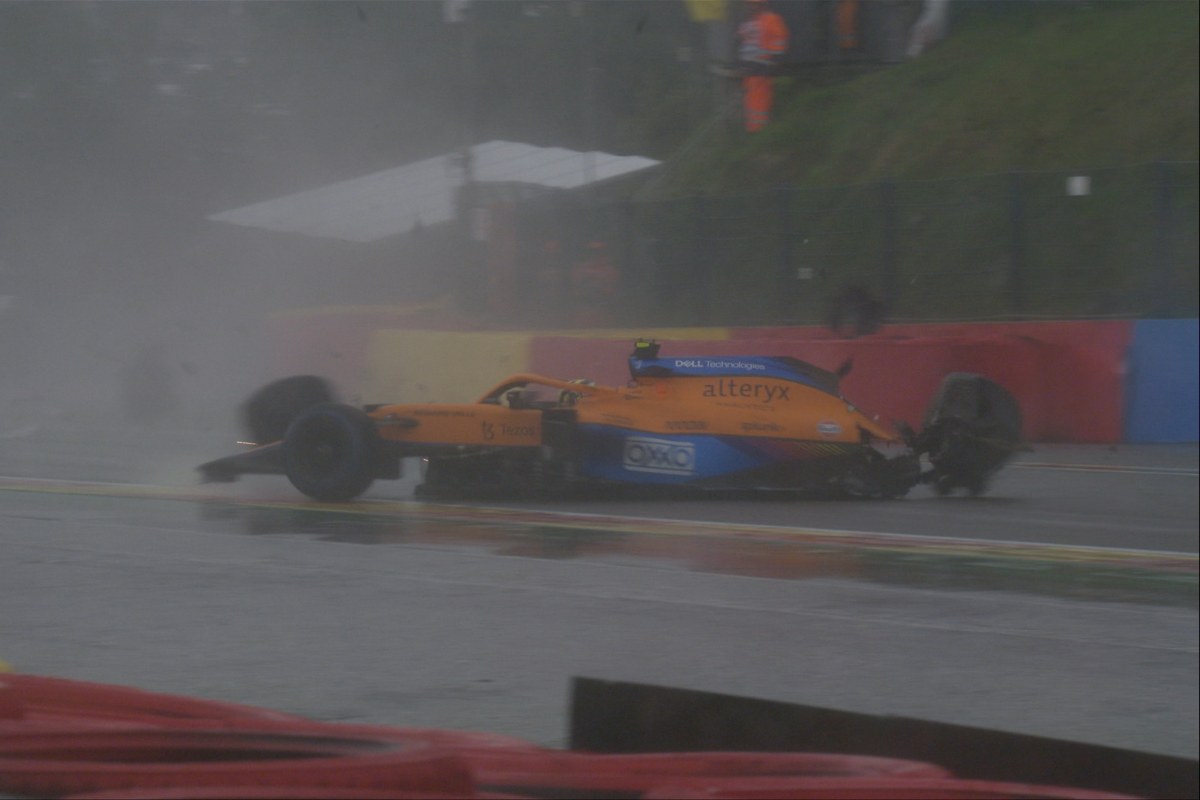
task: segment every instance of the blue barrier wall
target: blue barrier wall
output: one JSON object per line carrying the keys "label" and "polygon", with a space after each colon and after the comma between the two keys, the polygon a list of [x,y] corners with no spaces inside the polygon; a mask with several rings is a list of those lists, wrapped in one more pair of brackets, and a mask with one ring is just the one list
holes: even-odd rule
{"label": "blue barrier wall", "polygon": [[1200,403],[1200,320],[1145,320],[1136,322],[1129,352],[1126,390],[1125,440],[1129,442],[1163,443],[1170,442],[1195,442],[1200,440],[1200,425],[1198,411]]}

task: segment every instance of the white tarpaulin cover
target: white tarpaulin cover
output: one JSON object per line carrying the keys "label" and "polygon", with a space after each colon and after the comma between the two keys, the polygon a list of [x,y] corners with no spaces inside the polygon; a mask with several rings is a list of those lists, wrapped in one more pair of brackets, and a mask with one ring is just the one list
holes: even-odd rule
{"label": "white tarpaulin cover", "polygon": [[[211,220],[264,229],[361,242],[374,241],[411,230],[418,225],[427,226],[454,219],[456,191],[465,181],[462,155],[455,153],[434,157],[395,168],[211,215]],[[501,141],[493,141],[471,147],[472,169],[476,183],[520,183],[559,189],[577,188],[655,166],[660,162],[648,158],[551,148]]]}

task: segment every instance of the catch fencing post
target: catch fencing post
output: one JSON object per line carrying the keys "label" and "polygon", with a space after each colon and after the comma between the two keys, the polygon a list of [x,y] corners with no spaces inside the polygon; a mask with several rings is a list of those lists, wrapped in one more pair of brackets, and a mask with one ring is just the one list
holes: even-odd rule
{"label": "catch fencing post", "polygon": [[781,321],[787,321],[789,310],[794,303],[797,292],[797,277],[792,268],[792,238],[790,229],[792,189],[786,187],[777,187],[773,192],[776,196],[776,217],[778,229],[778,259],[777,272],[779,283],[777,294],[777,318]]}
{"label": "catch fencing post", "polygon": [[1015,313],[1024,312],[1025,230],[1023,184],[1020,172],[1013,171],[1008,174],[1009,193],[1008,191],[1010,243],[1008,283],[1010,310]]}
{"label": "catch fencing post", "polygon": [[696,277],[697,287],[694,291],[693,302],[697,315],[699,324],[704,325],[710,321],[711,309],[712,272],[710,260],[706,256],[705,238],[706,222],[706,203],[703,195],[695,195],[692,199],[692,214],[693,224],[692,241],[693,273]]}
{"label": "catch fencing post", "polygon": [[640,320],[642,309],[634,299],[640,299],[646,295],[644,277],[637,261],[634,243],[633,210],[632,201],[623,198],[617,205],[617,236],[619,240],[617,252],[617,265],[620,277],[619,291],[621,308],[634,310],[635,314]]}
{"label": "catch fencing post", "polygon": [[1153,273],[1153,286],[1151,306],[1157,316],[1168,316],[1173,303],[1173,268],[1171,255],[1172,231],[1172,215],[1171,176],[1168,162],[1160,160],[1153,163],[1154,191],[1154,237],[1153,250],[1155,267]]}
{"label": "catch fencing post", "polygon": [[883,240],[882,245],[881,280],[885,314],[892,314],[897,296],[898,234],[896,190],[896,180],[888,178],[881,183],[882,227]]}

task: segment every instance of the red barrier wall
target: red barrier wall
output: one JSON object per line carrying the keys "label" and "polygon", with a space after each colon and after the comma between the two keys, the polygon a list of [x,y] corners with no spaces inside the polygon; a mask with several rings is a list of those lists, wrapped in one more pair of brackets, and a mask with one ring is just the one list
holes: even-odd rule
{"label": "red barrier wall", "polygon": [[[880,334],[849,341],[866,341],[882,339],[929,338],[966,342],[1004,337],[1027,339],[1039,344],[1036,358],[1030,350],[1005,354],[994,350],[977,352],[960,351],[954,362],[962,369],[994,377],[1016,395],[1027,417],[1027,436],[1030,440],[1091,443],[1111,443],[1123,440],[1125,362],[1134,329],[1131,320],[1110,321],[1073,321],[888,325]],[[731,328],[732,339],[829,340],[835,335],[823,328]],[[1014,372],[1026,375],[1026,381],[1009,387],[1003,377]],[[1014,358],[1032,358],[1037,366],[1007,363]]]}
{"label": "red barrier wall", "polygon": [[833,371],[848,359],[854,362],[851,371],[842,381],[842,394],[860,408],[886,422],[904,421],[919,429],[926,408],[944,375],[950,372],[967,371],[986,374],[1013,393],[1021,401],[1027,435],[1041,440],[1052,427],[1036,390],[1037,374],[1047,349],[1037,342],[1019,337],[997,337],[940,339],[942,338],[827,340],[795,341],[777,340],[724,343],[714,352],[731,355],[738,354],[791,355]]}

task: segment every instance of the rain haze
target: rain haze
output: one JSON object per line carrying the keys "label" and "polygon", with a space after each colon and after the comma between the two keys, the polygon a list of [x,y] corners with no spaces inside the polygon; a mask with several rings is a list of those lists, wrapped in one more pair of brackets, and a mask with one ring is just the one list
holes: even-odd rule
{"label": "rain haze", "polygon": [[[542,748],[829,750],[827,710],[866,734],[836,745],[847,753],[917,759],[964,776],[1160,796],[1195,796],[1200,732],[1197,397],[1197,3],[802,0],[170,2],[0,0],[0,671],[107,683],[287,712],[308,721],[502,734]],[[779,65],[740,60],[736,31],[766,6],[786,14],[792,38]],[[0,676],[0,745],[71,716],[11,702],[19,676]],[[594,704],[572,705],[579,678],[594,678]],[[343,403],[328,403],[316,375],[329,377]],[[938,735],[895,735],[897,721]]]}
{"label": "rain haze", "polygon": [[[491,12],[525,27],[482,43],[467,41],[466,26],[453,24],[455,4],[436,2],[357,3],[155,2],[6,2],[0,5],[0,107],[4,196],[0,347],[5,372],[0,402],[10,410],[9,430],[35,424],[39,414],[127,415],[148,419],[170,407],[175,423],[206,425],[229,416],[230,403],[266,377],[260,349],[262,320],[271,312],[288,308],[359,303],[411,303],[437,297],[455,284],[452,263],[405,245],[405,228],[383,242],[353,243],[322,236],[244,228],[212,219],[227,211],[459,152],[465,147],[500,138],[542,147],[597,148],[597,118],[607,121],[608,144],[620,148],[619,108],[579,113],[580,62],[571,41],[579,26],[566,4],[498,4]],[[679,23],[679,12],[618,7],[608,15],[635,48],[641,31],[667,37],[666,26],[645,25],[648,14]],[[538,62],[522,57],[525,46],[548,41]]]}

